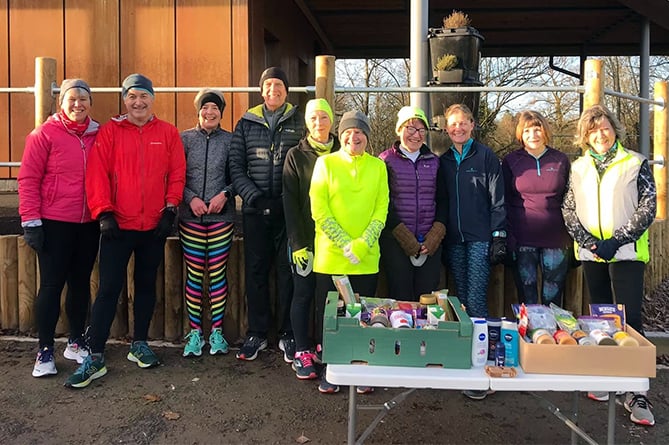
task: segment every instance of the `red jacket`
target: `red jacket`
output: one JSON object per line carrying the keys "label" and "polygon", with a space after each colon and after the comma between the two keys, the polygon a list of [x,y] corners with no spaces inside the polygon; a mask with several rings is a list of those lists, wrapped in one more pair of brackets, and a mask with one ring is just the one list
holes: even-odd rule
{"label": "red jacket", "polygon": [[98,218],[101,213],[112,211],[121,229],[143,231],[152,230],[157,226],[162,211],[168,203],[177,207],[182,198],[185,181],[185,158],[183,145],[177,128],[170,124],[155,117],[140,128],[127,120],[127,114],[113,118],[100,129],[96,142],[91,152],[87,170],[86,189],[90,209],[93,217]]}
{"label": "red jacket", "polygon": [[58,221],[80,223],[91,222],[91,216],[86,203],[85,184],[87,158],[99,128],[99,124],[91,119],[88,128],[81,138],[66,128],[55,113],[42,125],[31,132],[27,137],[18,178],[19,194],[19,211],[22,222],[44,218]]}

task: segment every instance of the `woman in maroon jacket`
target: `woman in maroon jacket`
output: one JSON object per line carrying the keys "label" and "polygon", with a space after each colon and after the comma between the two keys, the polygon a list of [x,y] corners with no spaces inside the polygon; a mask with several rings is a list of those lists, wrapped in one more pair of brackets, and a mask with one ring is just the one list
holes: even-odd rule
{"label": "woman in maroon jacket", "polygon": [[32,374],[35,378],[57,374],[54,357],[54,334],[60,311],[60,296],[66,281],[68,288],[65,307],[70,327],[69,340],[64,352],[64,357],[81,363],[88,354],[83,337],[90,296],[90,275],[97,255],[99,231],[97,223],[92,220],[86,201],[85,188],[85,173],[88,154],[95,141],[99,125],[89,117],[92,100],[89,85],[81,79],[65,79],[61,85],[59,98],[60,110],[27,136],[18,179],[19,189],[19,209],[26,243],[36,251],[39,259],[40,286],[35,305],[36,322],[39,334],[39,350]]}
{"label": "woman in maroon jacket", "polygon": [[534,111],[524,111],[519,114],[516,136],[522,147],[507,155],[501,164],[505,183],[505,200],[509,246],[515,256],[514,273],[520,303],[536,304],[539,299],[537,288],[538,277],[537,268],[541,268],[542,283],[541,302],[546,305],[553,302],[561,306],[563,289],[569,267],[572,241],[566,230],[561,210],[568,183],[570,164],[565,154],[549,146],[551,133],[548,123],[542,115]]}

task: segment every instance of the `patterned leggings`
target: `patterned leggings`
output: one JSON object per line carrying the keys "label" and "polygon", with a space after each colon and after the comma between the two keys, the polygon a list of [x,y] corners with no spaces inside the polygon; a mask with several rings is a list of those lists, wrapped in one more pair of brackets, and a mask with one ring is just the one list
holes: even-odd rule
{"label": "patterned leggings", "polygon": [[207,224],[186,222],[179,223],[180,237],[187,269],[187,278],[185,289],[187,310],[191,329],[202,330],[202,315],[203,283],[205,272],[209,274],[209,294],[212,317],[211,329],[222,328],[223,320],[228,294],[228,283],[226,274],[228,257],[232,245],[233,223],[224,222]]}
{"label": "patterned leggings", "polygon": [[447,244],[447,252],[450,269],[455,280],[456,294],[461,303],[465,305],[468,315],[472,317],[488,317],[487,289],[490,274],[489,249],[490,242],[466,242],[461,244]]}

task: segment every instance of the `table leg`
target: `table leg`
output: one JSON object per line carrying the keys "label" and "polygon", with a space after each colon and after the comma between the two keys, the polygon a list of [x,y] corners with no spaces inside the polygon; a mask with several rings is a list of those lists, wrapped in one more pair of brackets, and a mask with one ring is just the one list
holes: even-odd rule
{"label": "table leg", "polygon": [[349,385],[349,398],[348,421],[348,435],[347,439],[348,445],[354,445],[356,441],[355,440],[355,436],[357,421],[357,403],[356,399],[357,393],[354,385]]}
{"label": "table leg", "polygon": [[615,427],[616,405],[616,392],[609,392],[608,409],[608,423],[607,440],[607,444],[613,445],[615,441]]}
{"label": "table leg", "polygon": [[[575,425],[578,425],[579,401],[580,395],[580,391],[573,391],[572,408],[572,412],[571,419]],[[577,445],[578,441],[578,436],[575,430],[571,430],[571,445]]]}

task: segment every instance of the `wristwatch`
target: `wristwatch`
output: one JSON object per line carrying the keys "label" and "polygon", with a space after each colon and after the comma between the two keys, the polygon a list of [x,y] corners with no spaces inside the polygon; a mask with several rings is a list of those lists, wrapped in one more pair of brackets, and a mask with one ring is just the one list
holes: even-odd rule
{"label": "wristwatch", "polygon": [[229,199],[231,196],[231,192],[227,189],[223,191],[224,194],[227,199]]}
{"label": "wristwatch", "polygon": [[492,237],[506,238],[507,236],[507,234],[505,230],[497,230],[492,233]]}

